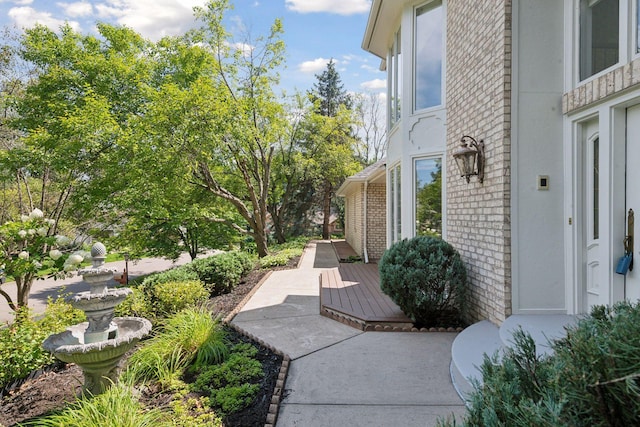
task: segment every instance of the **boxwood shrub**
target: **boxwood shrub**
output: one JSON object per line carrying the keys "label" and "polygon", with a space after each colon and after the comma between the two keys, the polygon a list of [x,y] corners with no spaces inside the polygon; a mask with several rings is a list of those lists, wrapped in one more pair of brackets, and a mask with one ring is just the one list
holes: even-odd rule
{"label": "boxwood shrub", "polygon": [[381,290],[388,295],[418,327],[447,326],[456,326],[461,324],[464,316],[465,298],[467,290],[467,280],[466,271],[458,253],[450,244],[443,240],[435,237],[420,236],[410,239],[405,239],[396,243],[384,253],[379,263]]}

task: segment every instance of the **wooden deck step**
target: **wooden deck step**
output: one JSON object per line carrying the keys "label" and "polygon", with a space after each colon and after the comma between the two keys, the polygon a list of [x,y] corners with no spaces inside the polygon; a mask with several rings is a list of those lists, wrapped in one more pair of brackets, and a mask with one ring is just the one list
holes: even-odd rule
{"label": "wooden deck step", "polygon": [[376,325],[408,328],[412,327],[412,322],[389,297],[380,291],[377,264],[341,264],[339,268],[322,271],[320,278],[320,292],[321,314],[349,324],[362,330],[367,330],[367,327]]}

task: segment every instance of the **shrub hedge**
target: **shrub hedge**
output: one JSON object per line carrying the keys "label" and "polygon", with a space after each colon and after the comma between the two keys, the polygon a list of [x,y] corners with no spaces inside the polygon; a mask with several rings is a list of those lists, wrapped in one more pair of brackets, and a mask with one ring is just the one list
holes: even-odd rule
{"label": "shrub hedge", "polygon": [[384,253],[379,263],[381,288],[403,311],[418,327],[445,326],[455,326],[461,323],[464,316],[465,300],[467,289],[467,280],[466,271],[458,253],[450,244],[438,238],[422,236],[409,239],[405,239],[396,243]]}

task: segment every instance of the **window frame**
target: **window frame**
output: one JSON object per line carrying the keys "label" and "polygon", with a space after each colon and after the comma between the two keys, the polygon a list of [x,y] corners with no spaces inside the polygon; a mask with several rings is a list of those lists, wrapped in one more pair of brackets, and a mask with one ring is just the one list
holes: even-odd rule
{"label": "window frame", "polygon": [[[412,54],[411,67],[412,65],[411,79],[412,109],[413,113],[421,112],[443,108],[445,103],[445,89],[446,65],[445,60],[446,54],[445,50],[446,42],[446,12],[445,5],[443,0],[432,0],[414,6],[412,13]],[[441,8],[442,12],[442,34],[440,44],[441,57],[440,84],[440,100],[439,104],[418,108],[417,103],[417,84],[418,70],[417,63],[418,59],[417,50],[418,45],[417,34],[418,30],[417,15],[418,10],[426,7],[429,6],[427,13],[437,8]]]}
{"label": "window frame", "polygon": [[388,171],[387,182],[389,183],[388,194],[388,217],[389,221],[388,226],[388,239],[390,246],[402,239],[402,213],[401,204],[402,194],[401,163],[397,163],[389,168]]}
{"label": "window frame", "polygon": [[445,232],[445,212],[446,208],[445,189],[445,178],[446,174],[445,167],[445,157],[443,153],[417,156],[412,159],[412,167],[413,185],[412,192],[413,196],[412,198],[413,204],[412,208],[413,222],[413,236],[418,236],[417,224],[418,222],[417,214],[418,208],[418,197],[417,162],[427,160],[431,160],[440,161],[441,175],[440,201],[441,207],[441,211],[440,238],[444,238]]}
{"label": "window frame", "polygon": [[402,116],[401,104],[402,96],[402,33],[402,26],[399,26],[393,37],[393,42],[389,50],[387,63],[389,64],[387,72],[388,86],[387,96],[388,100],[387,105],[388,115],[389,131],[395,127],[401,120]]}

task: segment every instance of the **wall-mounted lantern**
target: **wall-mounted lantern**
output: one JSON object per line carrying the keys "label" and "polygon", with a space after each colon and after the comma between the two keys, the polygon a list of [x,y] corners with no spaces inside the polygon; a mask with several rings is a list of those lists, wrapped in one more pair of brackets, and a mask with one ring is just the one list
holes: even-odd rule
{"label": "wall-mounted lantern", "polygon": [[466,135],[461,138],[461,145],[453,154],[453,155],[462,177],[466,178],[468,184],[470,181],[470,176],[477,175],[480,183],[483,183],[484,175],[484,144],[483,140],[477,141],[471,136]]}

